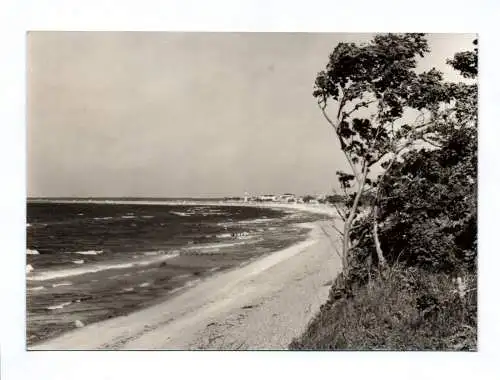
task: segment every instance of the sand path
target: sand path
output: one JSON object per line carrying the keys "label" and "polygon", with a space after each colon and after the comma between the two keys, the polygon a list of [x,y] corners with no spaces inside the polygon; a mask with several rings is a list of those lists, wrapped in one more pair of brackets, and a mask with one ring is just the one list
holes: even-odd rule
{"label": "sand path", "polygon": [[326,300],[331,283],[340,270],[340,261],[331,244],[339,244],[330,221],[310,224],[311,230],[309,239],[291,247],[271,254],[242,267],[218,274],[183,290],[176,296],[164,302],[128,315],[97,323],[69,332],[51,340],[29,347],[30,350],[57,349],[122,349],[126,350],[181,349],[286,349],[291,340],[304,330],[308,322]]}

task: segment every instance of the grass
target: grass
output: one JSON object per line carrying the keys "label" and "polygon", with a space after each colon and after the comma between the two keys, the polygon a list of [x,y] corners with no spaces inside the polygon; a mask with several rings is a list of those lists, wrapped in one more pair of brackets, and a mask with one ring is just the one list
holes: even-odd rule
{"label": "grass", "polygon": [[451,276],[441,273],[432,273],[419,269],[397,267],[388,269],[384,273],[379,274],[366,285],[353,289],[352,295],[333,301],[334,287],[332,287],[330,300],[312,320],[304,333],[290,344],[291,350],[436,350],[473,351],[477,350],[477,305],[476,276],[466,276],[467,288],[460,294],[457,284]]}

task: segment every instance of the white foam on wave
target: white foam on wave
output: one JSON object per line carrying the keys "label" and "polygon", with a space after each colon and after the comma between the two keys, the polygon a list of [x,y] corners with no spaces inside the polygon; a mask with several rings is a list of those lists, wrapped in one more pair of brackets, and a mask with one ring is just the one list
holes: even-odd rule
{"label": "white foam on wave", "polygon": [[61,282],[63,283],[52,284],[53,289],[54,288],[62,286],[69,286],[73,284],[70,282]]}
{"label": "white foam on wave", "polygon": [[52,310],[61,309],[65,307],[66,306],[70,305],[73,302],[69,301],[68,302],[64,302],[60,304],[55,305],[47,307],[47,310]]}
{"label": "white foam on wave", "polygon": [[145,282],[141,284],[140,283],[139,287],[146,287],[150,285],[150,283],[149,282]]}
{"label": "white foam on wave", "polygon": [[128,287],[130,288],[125,288],[121,290],[124,292],[130,292],[134,290],[134,288],[132,287]]}
{"label": "white foam on wave", "polygon": [[156,256],[160,254],[164,254],[166,252],[162,251],[147,251],[149,252],[144,252],[143,255],[146,256]]}
{"label": "white foam on wave", "polygon": [[45,289],[45,287],[43,286],[36,286],[38,287],[33,287],[26,289],[29,291],[36,291]]}
{"label": "white foam on wave", "polygon": [[135,263],[135,265],[140,266],[145,266],[160,262],[177,257],[180,255],[178,252],[174,252],[176,253],[163,254],[159,256],[157,256],[151,259],[147,260],[140,261]]}
{"label": "white foam on wave", "polygon": [[214,215],[219,216],[224,216],[229,215],[228,213],[220,210],[201,210],[204,211],[200,213],[200,215],[205,216],[210,216]]}
{"label": "white foam on wave", "polygon": [[38,255],[39,253],[40,252],[35,249],[27,249],[27,255]]}
{"label": "white foam on wave", "polygon": [[94,273],[107,270],[116,269],[124,269],[136,266],[145,266],[164,261],[179,256],[178,252],[169,254],[158,256],[153,259],[140,261],[135,261],[126,263],[108,264],[103,264],[84,266],[86,267],[64,269],[44,272],[28,277],[28,280],[37,280],[41,281],[74,276],[90,273]]}
{"label": "white foam on wave", "polygon": [[188,216],[193,215],[193,213],[181,212],[170,211],[170,213],[178,216]]}
{"label": "white foam on wave", "polygon": [[83,264],[84,262],[84,260],[76,260],[72,261],[74,264]]}
{"label": "white foam on wave", "polygon": [[136,217],[133,215],[125,215],[120,218],[124,219],[133,219]]}
{"label": "white foam on wave", "polygon": [[77,254],[84,255],[96,255],[101,254],[104,252],[101,250],[98,251],[94,250],[89,250],[87,251],[80,251],[76,252]]}
{"label": "white foam on wave", "polygon": [[98,217],[92,218],[95,220],[109,220],[113,218],[114,217],[109,217],[110,216],[106,217]]}
{"label": "white foam on wave", "polygon": [[26,274],[27,274],[33,271],[34,269],[34,268],[31,264],[27,264],[29,265],[26,265]]}
{"label": "white foam on wave", "polygon": [[258,218],[260,219],[256,219],[250,220],[240,221],[240,223],[245,224],[254,224],[263,223],[271,221],[271,219],[267,218]]}
{"label": "white foam on wave", "polygon": [[146,219],[150,219],[155,217],[150,215],[144,215],[146,216],[142,216],[142,218]]}

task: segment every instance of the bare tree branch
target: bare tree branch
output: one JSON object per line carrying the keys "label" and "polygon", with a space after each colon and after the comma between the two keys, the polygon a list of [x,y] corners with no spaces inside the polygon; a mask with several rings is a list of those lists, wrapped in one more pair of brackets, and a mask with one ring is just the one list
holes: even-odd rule
{"label": "bare tree branch", "polygon": [[341,219],[345,222],[346,218],[345,214],[342,212],[341,211],[335,203],[333,205],[339,215]]}
{"label": "bare tree branch", "polygon": [[356,104],[353,108],[353,109],[345,113],[345,117],[348,117],[353,113],[359,109],[363,107],[367,107],[371,104],[375,102],[375,100],[371,100],[373,101],[364,101]]}
{"label": "bare tree branch", "polygon": [[[360,179],[360,175],[354,164],[349,156],[345,151],[346,144],[344,140],[340,134],[338,129],[339,125],[336,125],[331,119],[328,115],[326,111],[326,106],[327,108],[326,101],[325,103],[324,101],[322,106],[318,101],[318,105],[327,121],[332,127],[336,133],[338,137],[341,144],[341,147],[354,175],[358,182],[359,184]],[[339,112],[340,110],[341,109],[339,105]]]}

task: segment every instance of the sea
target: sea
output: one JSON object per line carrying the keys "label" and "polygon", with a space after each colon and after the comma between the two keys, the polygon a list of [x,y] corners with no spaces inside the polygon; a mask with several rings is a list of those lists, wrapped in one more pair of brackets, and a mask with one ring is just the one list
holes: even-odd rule
{"label": "sea", "polygon": [[54,201],[35,200],[27,202],[27,341],[29,345],[54,337],[72,329],[129,313],[162,301],[216,273],[245,265],[262,256],[295,244],[307,238],[309,231],[305,224],[327,217],[323,215],[290,210],[239,205],[191,203],[131,202],[127,203]]}

